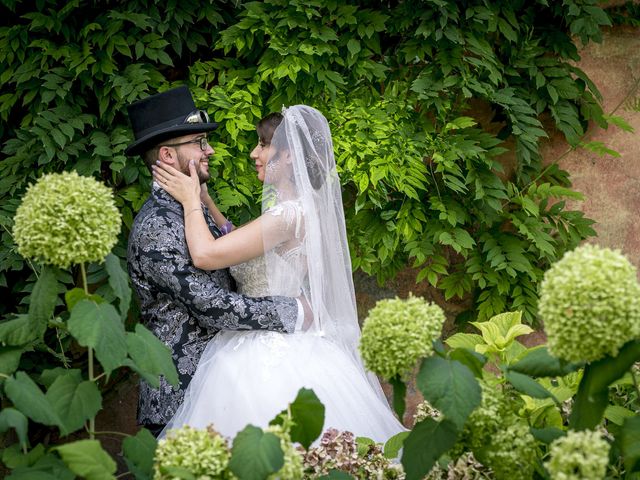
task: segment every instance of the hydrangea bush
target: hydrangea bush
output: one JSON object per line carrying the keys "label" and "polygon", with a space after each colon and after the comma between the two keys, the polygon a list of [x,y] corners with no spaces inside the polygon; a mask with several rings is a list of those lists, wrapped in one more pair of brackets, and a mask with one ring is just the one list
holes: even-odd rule
{"label": "hydrangea bush", "polygon": [[596,431],[586,430],[582,431],[569,431],[566,436],[556,439],[550,446],[550,459],[544,464],[552,479],[557,480],[601,480],[605,477],[607,466],[609,462],[609,453],[610,447],[607,441]]}
{"label": "hydrangea bush", "polygon": [[305,478],[318,478],[327,474],[332,470],[338,470],[350,474],[354,478],[363,480],[376,479],[384,480],[399,479],[404,479],[404,475],[400,466],[384,456],[379,444],[369,443],[360,453],[354,434],[347,431],[342,432],[330,427],[322,436],[319,445],[311,448],[306,453],[304,458],[305,468]]}
{"label": "hydrangea bush", "polygon": [[622,345],[640,336],[640,286],[637,280],[637,269],[619,251],[588,244],[567,253],[545,273],[540,289],[539,311],[544,323],[550,352],[557,357],[574,362],[597,360],[607,355],[615,356]]}
{"label": "hydrangea bush", "polygon": [[442,309],[434,303],[430,303],[419,297],[410,296],[406,299],[395,298],[378,301],[373,309],[372,308],[364,322],[360,344],[361,354],[367,368],[386,379],[390,379],[397,376],[406,377],[419,360],[430,355],[433,351],[433,341],[439,337],[445,320],[445,315]]}
{"label": "hydrangea bush", "polygon": [[160,440],[156,449],[154,464],[154,480],[171,480],[175,478],[177,471],[185,471],[199,479],[215,479],[234,478],[226,471],[230,458],[230,451],[226,439],[211,427],[204,429],[196,429],[189,426],[185,426],[181,428],[169,431],[166,437]]}
{"label": "hydrangea bush", "polygon": [[280,440],[280,445],[284,454],[284,464],[279,471],[269,476],[269,480],[297,480],[302,478],[304,469],[303,462],[303,457],[301,453],[292,442],[288,429],[281,425],[271,425],[265,430],[276,435]]}
{"label": "hydrangea bush", "polygon": [[[284,454],[284,464],[279,470],[266,478],[274,480],[296,480],[321,478],[332,470],[336,470],[347,473],[356,479],[363,480],[377,479],[384,480],[403,480],[404,475],[400,465],[385,457],[381,445],[372,442],[364,446],[359,446],[353,433],[329,428],[321,437],[318,445],[312,446],[307,450],[292,441],[287,425],[271,425],[264,430],[272,433],[280,439],[280,445]],[[206,429],[196,429],[189,426],[169,431],[166,437],[158,442],[155,455],[154,468],[154,480],[171,480],[179,478],[196,478],[200,480],[227,479],[236,478],[229,468],[232,453],[229,447],[230,441],[221,436],[211,425]]]}
{"label": "hydrangea bush", "polygon": [[510,403],[503,393],[501,385],[484,382],[480,382],[482,390],[482,403],[470,416],[463,434],[467,439],[469,447],[478,461],[491,469],[497,479],[529,479],[533,477],[534,470],[537,454],[537,444],[530,432],[528,424],[514,412]]}
{"label": "hydrangea bush", "polygon": [[35,184],[29,187],[14,217],[13,234],[19,253],[26,258],[32,258],[62,268],[67,268],[73,264],[103,261],[116,243],[121,226],[121,217],[112,192],[108,187],[91,177],[80,176],[73,171],[43,175]]}

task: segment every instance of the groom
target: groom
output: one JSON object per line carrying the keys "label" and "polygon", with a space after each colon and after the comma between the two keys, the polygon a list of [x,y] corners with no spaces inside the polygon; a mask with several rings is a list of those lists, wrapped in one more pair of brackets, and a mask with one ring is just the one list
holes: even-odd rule
{"label": "groom", "polygon": [[[305,320],[301,302],[295,298],[281,297],[250,298],[234,292],[228,270],[204,271],[193,267],[185,240],[183,207],[154,182],[150,196],[137,215],[133,223],[128,244],[128,266],[134,289],[139,299],[142,321],[170,348],[181,382],[175,389],[161,377],[159,389],[154,389],[141,380],[137,422],[157,436],[179,406],[207,342],[220,330],[264,329],[291,333]],[[188,88],[183,86],[148,97],[130,105],[128,109],[135,140],[125,151],[126,156],[141,155],[149,168],[158,161],[164,162],[189,175],[189,161],[195,159],[202,184],[209,179],[208,159],[214,152],[207,139],[207,133],[217,128],[217,124],[210,121],[206,112],[197,110]],[[204,216],[213,235],[217,237],[229,230],[230,225],[217,225],[203,204]],[[202,214],[198,210],[187,214]]]}

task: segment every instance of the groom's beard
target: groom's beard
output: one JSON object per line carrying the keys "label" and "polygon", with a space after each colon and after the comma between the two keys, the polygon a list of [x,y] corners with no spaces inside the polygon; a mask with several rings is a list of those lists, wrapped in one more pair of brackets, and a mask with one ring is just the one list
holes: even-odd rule
{"label": "groom's beard", "polygon": [[[203,159],[201,155],[201,157],[197,159],[193,159],[196,163],[195,165],[198,177],[201,184],[207,182],[210,178],[210,174],[208,168],[208,161],[207,163],[207,167],[203,167],[202,163]],[[178,150],[178,162],[180,166],[181,170],[185,175],[190,176],[189,163],[191,159],[184,156]]]}

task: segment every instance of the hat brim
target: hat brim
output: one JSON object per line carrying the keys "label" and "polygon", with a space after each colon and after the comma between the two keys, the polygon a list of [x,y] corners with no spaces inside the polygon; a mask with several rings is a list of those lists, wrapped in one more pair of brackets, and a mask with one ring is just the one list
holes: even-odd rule
{"label": "hat brim", "polygon": [[142,154],[152,147],[166,140],[186,135],[209,132],[214,130],[218,127],[217,123],[205,123],[183,124],[176,126],[168,127],[164,129],[157,130],[150,134],[135,141],[126,148],[124,152],[126,156],[132,156]]}

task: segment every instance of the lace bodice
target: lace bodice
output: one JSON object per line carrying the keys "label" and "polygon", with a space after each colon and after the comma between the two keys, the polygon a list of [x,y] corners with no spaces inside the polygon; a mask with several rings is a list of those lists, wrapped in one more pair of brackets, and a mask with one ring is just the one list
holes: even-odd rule
{"label": "lace bodice", "polygon": [[266,276],[266,268],[264,256],[260,256],[241,264],[230,267],[230,272],[236,282],[238,292],[251,297],[260,297],[269,295],[269,285]]}
{"label": "lace bodice", "polygon": [[[278,227],[292,231],[292,239],[268,252],[263,256],[255,258],[241,264],[230,267],[230,271],[236,282],[238,292],[251,297],[260,297],[274,295],[292,297],[298,297],[303,290],[306,274],[306,262],[301,207],[297,202],[287,202],[266,211],[265,214],[279,218]],[[267,279],[267,266],[271,272],[276,272],[276,278]]]}

